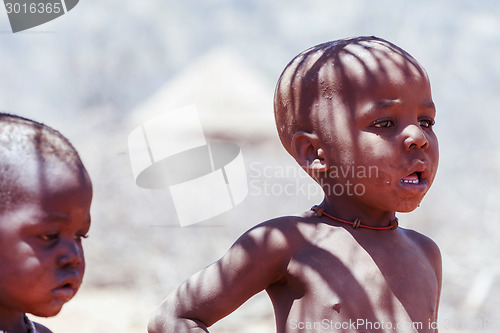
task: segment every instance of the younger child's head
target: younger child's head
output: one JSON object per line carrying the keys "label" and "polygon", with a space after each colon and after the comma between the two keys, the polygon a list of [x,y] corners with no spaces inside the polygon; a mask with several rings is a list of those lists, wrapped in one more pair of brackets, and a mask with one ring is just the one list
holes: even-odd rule
{"label": "younger child's head", "polygon": [[[279,78],[275,93],[274,107],[278,133],[285,148],[297,161],[324,189],[327,196],[343,196],[347,191],[339,195],[342,186],[360,184],[356,194],[362,193],[363,198],[349,198],[353,200],[363,200],[364,204],[394,211],[410,211],[417,207],[433,181],[438,163],[438,148],[437,139],[432,129],[435,113],[428,77],[422,66],[409,54],[394,44],[376,37],[358,37],[320,44],[297,55],[287,66]],[[337,191],[332,194],[332,186],[336,186]]]}
{"label": "younger child's head", "polygon": [[47,126],[28,119],[0,113],[0,326],[5,318],[17,317],[26,313],[47,317],[56,315],[65,303],[75,295],[81,284],[85,268],[85,264],[82,246],[82,238],[86,237],[90,226],[90,207],[92,195],[92,186],[88,175],[76,151],[69,141],[57,131]]}

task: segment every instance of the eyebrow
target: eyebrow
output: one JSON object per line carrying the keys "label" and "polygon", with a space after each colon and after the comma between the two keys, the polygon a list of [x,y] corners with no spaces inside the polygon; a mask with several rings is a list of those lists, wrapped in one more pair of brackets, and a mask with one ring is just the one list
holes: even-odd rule
{"label": "eyebrow", "polygon": [[435,109],[435,105],[433,101],[430,101],[426,102],[422,104],[422,108],[433,109]]}
{"label": "eyebrow", "polygon": [[365,115],[372,114],[373,112],[377,112],[380,110],[389,109],[393,107],[399,106],[403,103],[401,99],[379,99],[378,101],[377,99],[361,112]]}
{"label": "eyebrow", "polygon": [[[380,109],[386,109],[401,105],[404,103],[401,99],[381,99],[376,101],[375,102],[372,107],[368,109],[370,111],[374,111]],[[435,105],[433,101],[431,100],[432,101],[427,101],[421,104],[421,108],[426,109],[435,109]]]}
{"label": "eyebrow", "polygon": [[51,213],[47,213],[42,216],[42,220],[44,221],[51,222],[57,222],[62,221],[60,222],[65,222],[69,221],[69,217],[67,215]]}
{"label": "eyebrow", "polygon": [[[66,214],[47,213],[42,217],[42,221],[47,222],[62,223],[66,223],[70,220],[69,216],[65,215]],[[89,213],[85,219],[85,224],[91,225],[91,217]]]}
{"label": "eyebrow", "polygon": [[381,109],[390,108],[399,105],[403,104],[404,103],[400,100],[402,99],[379,99],[381,100],[377,100],[374,104],[374,107],[371,109]]}

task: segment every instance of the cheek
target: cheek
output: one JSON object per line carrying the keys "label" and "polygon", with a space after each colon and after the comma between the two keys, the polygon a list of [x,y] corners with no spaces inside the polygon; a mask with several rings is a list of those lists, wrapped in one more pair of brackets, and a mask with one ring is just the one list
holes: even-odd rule
{"label": "cheek", "polygon": [[17,239],[16,241],[3,243],[0,250],[0,267],[5,268],[11,271],[15,270],[30,273],[38,270],[43,264],[46,259],[30,242],[22,239]]}
{"label": "cheek", "polygon": [[39,251],[35,252],[32,248],[26,247],[25,251],[19,252],[19,256],[17,256],[17,269],[12,273],[17,274],[17,279],[16,283],[25,285],[25,288],[36,288],[50,280],[53,275],[54,265],[55,261],[52,256],[44,254]]}
{"label": "cheek", "polygon": [[439,161],[439,147],[438,140],[434,133],[433,134],[429,140],[429,144],[428,155],[432,158],[432,162],[435,169],[437,169],[437,168]]}
{"label": "cheek", "polygon": [[362,149],[356,161],[358,165],[362,165],[366,169],[376,170],[377,178],[379,182],[387,182],[391,180],[391,176],[389,172],[393,167],[395,152],[394,145],[381,140],[370,140],[370,143],[364,143],[364,149]]}
{"label": "cheek", "polygon": [[[25,311],[31,310],[32,304],[35,304],[46,297],[48,287],[53,283],[52,276],[47,264],[36,257],[21,253],[12,253],[13,256],[5,263],[9,266],[0,265],[0,287],[1,300],[6,302]],[[17,255],[22,254],[22,257]]]}
{"label": "cheek", "polygon": [[84,274],[86,269],[86,263],[85,258],[82,251],[81,263],[77,268],[77,269],[80,274],[81,279],[83,279]]}

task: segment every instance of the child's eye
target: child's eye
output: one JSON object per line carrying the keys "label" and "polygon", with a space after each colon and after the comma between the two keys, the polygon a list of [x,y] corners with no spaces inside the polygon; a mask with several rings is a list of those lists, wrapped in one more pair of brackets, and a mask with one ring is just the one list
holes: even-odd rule
{"label": "child's eye", "polygon": [[435,123],[434,119],[430,118],[420,119],[419,122],[420,126],[424,128],[432,128],[432,127]]}
{"label": "child's eye", "polygon": [[373,122],[371,125],[371,127],[378,128],[388,128],[394,126],[394,122],[390,120],[384,119],[380,120],[378,120]]}
{"label": "child's eye", "polygon": [[51,242],[57,240],[59,237],[59,233],[46,233],[48,234],[43,234],[38,237],[44,241],[49,242]]}
{"label": "child's eye", "polygon": [[83,240],[81,239],[85,239],[89,237],[88,234],[82,234],[78,235],[79,234],[75,235],[75,239],[80,242]]}

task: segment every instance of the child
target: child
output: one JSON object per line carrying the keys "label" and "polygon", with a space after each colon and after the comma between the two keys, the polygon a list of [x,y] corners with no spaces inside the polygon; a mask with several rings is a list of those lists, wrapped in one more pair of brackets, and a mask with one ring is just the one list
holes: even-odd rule
{"label": "child", "polygon": [[254,294],[266,289],[274,308],[277,332],[436,332],[438,307],[441,284],[441,261],[439,249],[432,240],[414,231],[398,227],[395,212],[410,212],[417,207],[433,182],[438,162],[438,145],[433,129],[435,111],[427,75],[418,62],[402,49],[387,41],[374,37],[359,37],[321,44],[302,52],[289,63],[279,79],[275,94],[275,115],[279,136],[285,148],[324,190],[324,202],[300,216],[287,216],[265,222],[244,233],[220,260],[191,277],[165,299],[149,323],[149,333],[208,332],[207,328],[234,310]]}
{"label": "child", "polygon": [[86,238],[90,225],[90,207],[92,195],[92,186],[88,175],[76,151],[66,138],[52,128],[28,119],[0,112],[0,332],[19,333],[33,332],[44,333],[51,331],[39,324],[34,323],[29,320],[25,313],[46,317],[55,316],[61,309],[63,305],[73,297],[81,285],[85,267],[82,245],[82,238]]}

